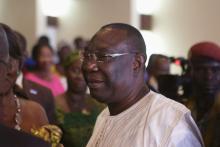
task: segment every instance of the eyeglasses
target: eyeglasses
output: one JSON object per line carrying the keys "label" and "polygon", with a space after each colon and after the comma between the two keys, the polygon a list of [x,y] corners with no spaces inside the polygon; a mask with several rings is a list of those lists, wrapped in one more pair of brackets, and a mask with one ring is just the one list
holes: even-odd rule
{"label": "eyeglasses", "polygon": [[100,63],[105,63],[109,62],[114,58],[130,54],[137,54],[135,53],[121,53],[107,54],[99,53],[95,53],[81,52],[80,55],[81,61],[84,62],[88,62],[92,60],[93,60]]}

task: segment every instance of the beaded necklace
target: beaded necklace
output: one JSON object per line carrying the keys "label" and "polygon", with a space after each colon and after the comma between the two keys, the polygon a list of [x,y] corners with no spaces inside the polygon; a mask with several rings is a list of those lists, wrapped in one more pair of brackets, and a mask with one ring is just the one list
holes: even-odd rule
{"label": "beaded necklace", "polygon": [[15,121],[15,123],[16,123],[14,127],[14,129],[19,130],[17,131],[21,131],[21,123],[22,121],[21,116],[20,112],[21,114],[21,106],[19,98],[18,99],[16,95],[14,95],[15,100],[14,98],[16,106],[16,108],[15,119],[14,117]]}

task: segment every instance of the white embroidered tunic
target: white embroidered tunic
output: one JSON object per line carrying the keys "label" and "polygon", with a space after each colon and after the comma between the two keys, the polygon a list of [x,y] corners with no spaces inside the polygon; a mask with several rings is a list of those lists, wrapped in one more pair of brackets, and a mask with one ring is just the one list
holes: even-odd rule
{"label": "white embroidered tunic", "polygon": [[199,131],[193,119],[192,119],[190,111],[183,105],[165,97],[152,91],[150,91],[147,95],[132,106],[118,115],[110,116],[108,108],[104,109],[97,119],[93,134],[88,143],[86,147],[203,147],[203,142]]}

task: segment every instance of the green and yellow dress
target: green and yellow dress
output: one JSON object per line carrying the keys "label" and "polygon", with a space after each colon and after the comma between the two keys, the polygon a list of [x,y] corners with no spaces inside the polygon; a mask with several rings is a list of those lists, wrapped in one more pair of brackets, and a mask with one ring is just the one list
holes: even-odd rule
{"label": "green and yellow dress", "polygon": [[96,119],[98,115],[102,110],[104,107],[104,106],[93,99],[91,98],[86,98],[86,102],[90,107],[90,109],[89,110],[85,109],[80,110],[82,111],[76,112],[72,112],[66,113],[61,110],[62,109],[57,108],[56,115],[57,113],[57,117],[59,124],[60,127],[63,131],[63,136],[61,141],[64,146],[67,147],[85,147],[88,141],[92,134],[93,128],[95,124]]}

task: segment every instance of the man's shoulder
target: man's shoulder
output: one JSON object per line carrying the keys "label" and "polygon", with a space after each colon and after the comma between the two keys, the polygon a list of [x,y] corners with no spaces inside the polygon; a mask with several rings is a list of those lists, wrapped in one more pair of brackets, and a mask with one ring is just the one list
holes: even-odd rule
{"label": "man's shoulder", "polygon": [[[193,132],[193,135],[197,135],[199,139],[199,133],[194,121],[193,120],[190,113],[190,110],[183,105],[160,94],[155,93],[152,95],[153,99],[147,120],[145,124],[146,124],[146,131],[147,133],[149,129],[156,128],[160,131],[154,131],[154,136],[160,137],[156,140],[163,140],[163,143],[165,143],[167,139],[168,141],[171,136],[171,135],[176,133],[177,134],[181,131],[178,126],[183,125],[180,127],[184,128],[185,134]],[[182,139],[184,138],[184,134],[182,134]],[[189,129],[193,128],[192,129],[192,130]],[[178,139],[181,140],[181,138]]]}
{"label": "man's shoulder", "polygon": [[190,116],[190,110],[188,109],[183,105],[162,95],[153,92],[152,97],[152,103],[151,103],[147,118],[149,123],[153,125],[154,125],[154,122],[157,122],[159,126],[163,127],[168,126],[170,126],[175,127],[182,119],[183,118],[187,116]]}
{"label": "man's shoulder", "polygon": [[109,112],[108,107],[105,107],[100,113],[98,116],[98,118],[109,116]]}
{"label": "man's shoulder", "polygon": [[161,111],[168,110],[172,112],[173,111],[175,113],[183,113],[181,114],[188,113],[189,111],[189,109],[187,107],[180,103],[164,96],[165,95],[158,94],[160,93],[150,92],[152,93],[153,101],[151,105],[152,105],[151,107],[155,109],[159,109]]}

